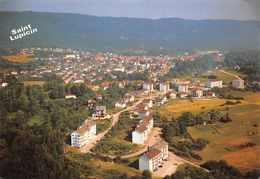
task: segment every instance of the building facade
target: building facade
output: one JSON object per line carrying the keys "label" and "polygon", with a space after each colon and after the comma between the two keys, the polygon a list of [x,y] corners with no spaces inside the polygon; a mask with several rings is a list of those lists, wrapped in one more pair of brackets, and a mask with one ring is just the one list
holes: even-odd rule
{"label": "building facade", "polygon": [[91,121],[88,121],[86,122],[80,126],[77,130],[72,132],[71,135],[71,145],[75,147],[79,147],[80,148],[84,146],[89,142],[92,137],[96,135],[96,123],[95,123]]}
{"label": "building facade", "polygon": [[245,88],[244,84],[244,80],[236,79],[238,80],[233,80],[232,82],[232,86],[238,89],[244,89]]}
{"label": "building facade", "polygon": [[162,140],[158,142],[153,146],[148,148],[148,149],[149,150],[139,157],[139,169],[142,170],[148,170],[152,172],[156,170],[161,166],[162,166],[164,161],[167,160],[168,156],[168,144],[164,141]]}
{"label": "building facade", "polygon": [[216,80],[214,81],[208,81],[207,86],[209,88],[214,88],[215,87],[222,88],[223,82],[222,80]]}
{"label": "building facade", "polygon": [[147,82],[143,84],[143,89],[148,90],[151,92],[153,92],[154,88],[153,87],[153,83],[151,82]]}
{"label": "building facade", "polygon": [[160,83],[159,88],[160,91],[163,92],[168,92],[170,88],[170,87],[169,83],[165,82],[164,83]]}
{"label": "building facade", "polygon": [[189,86],[186,84],[180,84],[182,85],[178,85],[178,92],[188,92],[189,90]]}
{"label": "building facade", "polygon": [[145,117],[141,120],[140,120],[134,131],[132,133],[132,141],[133,143],[142,144],[146,141],[153,127],[153,119],[151,115]]}

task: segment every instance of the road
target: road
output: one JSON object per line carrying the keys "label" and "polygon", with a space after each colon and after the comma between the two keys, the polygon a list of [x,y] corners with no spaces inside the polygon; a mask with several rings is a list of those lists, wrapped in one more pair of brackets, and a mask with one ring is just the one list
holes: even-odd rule
{"label": "road", "polygon": [[239,76],[232,73],[226,72],[228,71],[220,70],[221,72],[235,77],[236,78],[240,80],[242,80]]}
{"label": "road", "polygon": [[[161,93],[157,93],[144,97],[141,98],[131,106],[128,107],[112,115],[112,122],[109,128],[103,132],[92,138],[88,145],[87,145],[80,149],[82,153],[86,153],[91,152],[90,150],[105,136],[118,121],[121,113],[132,110],[146,98],[153,98],[157,96],[163,94]],[[209,171],[193,163],[179,157],[171,152],[169,152],[169,156],[168,160],[164,163],[163,167],[158,169],[157,171],[152,174],[159,177],[163,177],[167,175],[170,175],[176,171],[178,166],[184,163],[187,163],[195,167],[200,168],[208,172]],[[156,141],[160,140],[161,138],[161,129],[159,128],[154,128],[152,132],[150,133],[149,137],[145,143],[144,142],[145,148],[142,149],[134,153],[128,155],[122,156],[120,157],[123,158],[128,158],[138,156],[147,151],[148,146],[150,146],[156,143]],[[111,156],[105,155],[103,156],[107,156],[111,158],[115,158],[117,156]]]}
{"label": "road", "polygon": [[120,114],[127,111],[133,110],[137,105],[141,103],[144,98],[141,98],[131,106],[128,107],[112,115],[112,122],[109,128],[103,132],[95,136],[89,141],[87,145],[81,148],[80,150],[82,153],[86,153],[90,152],[91,149],[105,136],[118,121],[119,119]]}

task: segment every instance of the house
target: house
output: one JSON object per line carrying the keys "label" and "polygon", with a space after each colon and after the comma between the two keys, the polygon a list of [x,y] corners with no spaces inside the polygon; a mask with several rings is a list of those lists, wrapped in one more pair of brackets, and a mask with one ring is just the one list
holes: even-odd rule
{"label": "house", "polygon": [[165,83],[160,83],[159,88],[160,91],[163,92],[168,92],[170,88],[170,86],[168,82],[163,82]]}
{"label": "house", "polygon": [[143,84],[143,89],[148,90],[150,91],[148,92],[153,92],[154,88],[153,90],[153,83],[151,82],[147,82]]}
{"label": "house", "polygon": [[207,83],[207,87],[210,88],[219,87],[217,88],[222,88],[222,85],[223,81],[221,80],[215,80],[213,81],[208,81]]}
{"label": "house", "polygon": [[73,79],[73,83],[84,83],[84,79],[80,77],[75,78]]}
{"label": "house", "polygon": [[151,114],[150,113],[148,110],[139,110],[138,112],[138,116],[139,118],[143,118]]}
{"label": "house", "polygon": [[9,85],[7,84],[9,83],[4,82],[1,82],[0,84],[2,88],[3,86],[3,88]]}
{"label": "house", "polygon": [[139,169],[142,170],[148,170],[152,172],[156,170],[161,166],[163,165],[163,161],[167,160],[168,156],[168,144],[164,141],[162,140],[158,142],[153,146],[148,148],[148,149],[144,154],[139,157]]}
{"label": "house", "polygon": [[178,92],[188,92],[189,90],[189,86],[186,84],[181,84],[179,85],[178,86]]}
{"label": "house", "polygon": [[106,106],[96,106],[94,113],[91,115],[94,117],[102,117],[106,115]]}
{"label": "house", "polygon": [[142,144],[147,140],[148,136],[151,131],[153,127],[153,119],[151,115],[147,115],[149,116],[146,116],[141,120],[139,122],[132,133],[132,141],[133,143]]}
{"label": "house", "polygon": [[65,99],[76,99],[77,98],[76,95],[72,94],[67,94],[65,97]]}
{"label": "house", "polygon": [[86,121],[85,123],[80,126],[77,130],[72,132],[71,135],[71,146],[79,147],[80,148],[84,146],[89,142],[92,137],[96,135],[96,123],[92,121]]}
{"label": "house", "polygon": [[137,107],[139,110],[148,110],[149,108],[146,104],[140,103],[142,104],[138,104]]}
{"label": "house", "polygon": [[177,95],[178,94],[172,91],[170,91],[166,93],[167,98],[172,99],[176,99]]}
{"label": "house", "polygon": [[116,109],[117,108],[125,108],[126,106],[126,102],[122,100],[118,102],[115,104]]}
{"label": "house", "polygon": [[96,105],[96,101],[94,100],[88,100],[88,106],[87,104],[88,108],[89,109],[93,109]]}
{"label": "house", "polygon": [[128,102],[134,102],[135,98],[133,94],[125,94],[124,96],[124,100]]}
{"label": "house", "polygon": [[151,99],[144,99],[142,102],[142,103],[147,105],[149,108],[153,107],[153,100]]}
{"label": "house", "polygon": [[102,82],[103,89],[105,90],[112,84],[110,82]]}
{"label": "house", "polygon": [[181,98],[186,98],[189,94],[190,96],[190,92],[178,92],[178,96]]}
{"label": "house", "polygon": [[201,89],[195,88],[192,90],[192,95],[195,97],[199,98],[203,97],[203,91]]}
{"label": "house", "polygon": [[102,100],[103,99],[102,95],[98,94],[96,94],[96,100]]}
{"label": "house", "polygon": [[233,80],[232,82],[232,86],[238,89],[244,89],[245,88],[244,84],[244,80],[238,79],[237,80]]}
{"label": "house", "polygon": [[207,93],[208,96],[215,97],[217,95],[215,93],[210,91],[210,92]]}
{"label": "house", "polygon": [[167,100],[166,96],[160,96],[162,97],[158,97],[154,99],[154,101],[155,105],[159,106],[164,104]]}

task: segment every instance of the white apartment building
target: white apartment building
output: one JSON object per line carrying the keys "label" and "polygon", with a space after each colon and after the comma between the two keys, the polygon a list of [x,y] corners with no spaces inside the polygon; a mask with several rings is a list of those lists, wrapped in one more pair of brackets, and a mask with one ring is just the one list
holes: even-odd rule
{"label": "white apartment building", "polygon": [[85,121],[77,130],[72,132],[71,135],[71,145],[75,147],[79,147],[80,148],[84,146],[89,142],[92,137],[96,135],[96,123],[92,121]]}
{"label": "white apartment building", "polygon": [[160,83],[159,88],[160,91],[163,92],[168,92],[170,88],[170,86],[168,82],[163,82],[165,83]]}
{"label": "white apartment building", "polygon": [[148,90],[151,92],[154,90],[153,85],[153,83],[151,82],[147,82],[143,84],[143,89]]}
{"label": "white apartment building", "polygon": [[186,84],[181,84],[179,85],[178,86],[178,92],[188,92],[189,90],[189,86]]}
{"label": "white apartment building", "polygon": [[148,151],[144,153],[144,154],[139,157],[139,169],[142,170],[148,170],[152,172],[157,169],[161,166],[163,165],[163,161],[167,160],[168,156],[168,144],[164,141],[162,140],[158,142],[153,146],[148,148]]}
{"label": "white apartment building", "polygon": [[245,88],[244,84],[244,80],[236,79],[238,80],[233,80],[232,82],[232,86],[238,89],[244,89]]}
{"label": "white apartment building", "polygon": [[208,81],[207,86],[208,88],[212,88],[216,87],[221,88],[223,84],[223,81],[221,80],[217,80],[213,81]]}
{"label": "white apartment building", "polygon": [[151,131],[153,127],[153,119],[151,115],[144,117],[143,119],[139,121],[139,123],[136,127],[134,131],[132,133],[132,141],[133,143],[142,144],[147,140],[148,136]]}

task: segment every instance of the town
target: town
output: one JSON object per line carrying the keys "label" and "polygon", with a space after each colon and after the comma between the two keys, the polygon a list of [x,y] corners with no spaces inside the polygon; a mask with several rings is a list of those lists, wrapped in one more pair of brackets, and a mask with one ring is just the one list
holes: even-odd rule
{"label": "town", "polygon": [[[150,171],[154,177],[164,177],[169,176],[177,171],[178,166],[185,164],[189,164],[196,168],[204,170],[208,173],[208,170],[190,161],[185,157],[176,155],[172,150],[171,140],[165,137],[165,131],[167,127],[158,125],[158,116],[157,112],[171,104],[184,102],[186,104],[194,102],[221,100],[222,89],[231,89],[243,91],[247,87],[248,83],[238,75],[225,70],[221,65],[225,57],[219,50],[204,51],[200,51],[193,54],[186,53],[181,55],[171,56],[126,56],[110,53],[101,54],[103,53],[92,54],[88,52],[56,48],[27,48],[22,50],[18,53],[32,56],[35,58],[37,65],[31,69],[26,68],[18,70],[13,70],[3,73],[0,85],[2,89],[8,88],[8,77],[13,76],[18,79],[24,84],[29,86],[34,85],[42,81],[44,86],[46,86],[50,98],[56,101],[60,99],[65,100],[68,104],[73,103],[87,94],[86,100],[78,104],[77,110],[87,111],[84,115],[84,120],[78,123],[78,127],[69,132],[69,140],[68,144],[73,148],[83,154],[100,155],[98,156],[107,157],[111,160],[126,160],[137,157],[138,161],[135,168],[141,171]],[[104,142],[119,123],[125,120],[123,116],[128,116],[129,120],[132,121],[130,127],[125,129],[129,138],[125,140],[137,149],[120,154],[104,153],[100,152],[98,148],[103,145]],[[205,71],[209,75],[205,77],[199,77],[191,73],[192,78],[175,77],[171,78],[167,77],[171,70],[177,68],[178,62],[195,62],[206,56],[210,56],[215,65],[212,69],[213,71]],[[59,89],[55,92],[55,87],[47,87],[51,82],[60,79],[64,89]],[[231,120],[229,116],[230,107],[225,107],[226,117],[219,117],[223,123]],[[215,72],[231,77],[228,83],[223,76],[223,79],[213,75]],[[215,124],[211,116],[209,121],[197,122],[205,126]],[[240,104],[241,101],[228,101],[220,106]],[[214,108],[205,115],[212,115],[217,112]],[[240,100],[240,98],[229,96],[227,98]],[[239,69],[239,66],[235,66],[234,69]]]}

